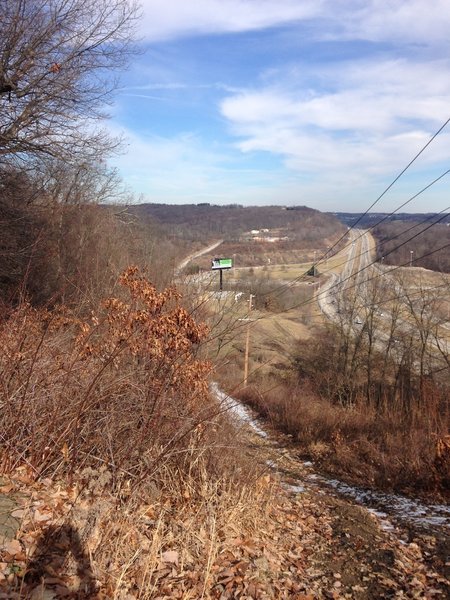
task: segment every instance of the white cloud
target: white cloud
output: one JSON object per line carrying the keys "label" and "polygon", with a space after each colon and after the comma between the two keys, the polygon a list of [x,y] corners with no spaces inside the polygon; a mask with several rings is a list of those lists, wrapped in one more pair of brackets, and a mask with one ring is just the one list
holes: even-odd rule
{"label": "white cloud", "polygon": [[325,3],[321,0],[240,0],[167,0],[142,0],[144,15],[141,25],[142,32],[147,39],[152,41],[165,40],[181,36],[205,34],[215,34],[256,30],[290,23],[317,15],[318,8]]}
{"label": "white cloud", "polygon": [[[150,41],[160,41],[186,36],[231,33],[265,29],[276,26],[291,25],[308,19],[310,26],[307,34],[316,39],[356,39],[376,41],[405,42],[428,45],[441,41],[449,44],[450,16],[450,3],[446,0],[389,0],[294,0],[164,0],[142,0],[143,18],[140,25],[144,37]],[[311,27],[314,19],[318,22]]]}
{"label": "white cloud", "polygon": [[341,22],[346,35],[350,37],[375,41],[410,42],[414,44],[432,45],[439,41],[449,42],[450,14],[450,3],[446,0],[434,0],[430,2],[426,0],[375,0],[359,0],[352,2],[341,0],[337,4],[333,3],[342,17]]}
{"label": "white cloud", "polygon": [[[232,133],[240,139],[238,146],[243,152],[264,151],[281,155],[289,168],[305,173],[327,174],[345,169],[355,169],[368,175],[390,173],[407,160],[429,139],[431,133],[450,116],[450,81],[447,75],[450,64],[444,61],[420,64],[404,60],[387,61],[377,63],[365,62],[340,65],[334,73],[324,66],[322,75],[329,78],[331,92],[320,88],[304,90],[302,86],[296,87],[292,72],[279,76],[276,82],[260,89],[243,90],[224,99],[220,108],[223,116],[229,120]],[[430,148],[421,160],[425,163],[448,160],[448,136],[443,135]]]}

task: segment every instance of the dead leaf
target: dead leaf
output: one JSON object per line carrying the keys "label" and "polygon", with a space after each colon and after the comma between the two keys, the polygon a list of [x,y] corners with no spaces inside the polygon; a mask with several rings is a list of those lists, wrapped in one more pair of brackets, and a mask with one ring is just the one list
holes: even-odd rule
{"label": "dead leaf", "polygon": [[15,486],[12,484],[6,484],[1,486],[0,487],[0,493],[3,494],[7,495],[8,494],[15,489]]}
{"label": "dead leaf", "polygon": [[173,564],[177,566],[178,566],[179,558],[179,553],[176,551],[171,550],[162,553],[162,560],[166,563]]}
{"label": "dead leaf", "polygon": [[9,554],[10,556],[14,556],[22,552],[22,548],[20,543],[19,541],[14,539],[15,540],[8,541],[3,544],[2,547],[5,553]]}
{"label": "dead leaf", "polygon": [[34,513],[34,520],[37,522],[42,522],[46,521],[51,520],[52,516],[50,513],[46,513],[40,512],[37,508]]}

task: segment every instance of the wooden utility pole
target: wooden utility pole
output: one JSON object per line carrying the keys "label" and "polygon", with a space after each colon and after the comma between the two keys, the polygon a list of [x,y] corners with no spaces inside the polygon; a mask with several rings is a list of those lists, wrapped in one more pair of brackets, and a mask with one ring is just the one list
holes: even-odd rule
{"label": "wooden utility pole", "polygon": [[[250,334],[250,326],[251,320],[249,317],[248,319],[246,335],[246,340],[244,360],[244,387],[248,386],[247,385],[248,377],[249,350]],[[253,294],[250,294],[249,299],[249,314],[252,309],[252,304]]]}

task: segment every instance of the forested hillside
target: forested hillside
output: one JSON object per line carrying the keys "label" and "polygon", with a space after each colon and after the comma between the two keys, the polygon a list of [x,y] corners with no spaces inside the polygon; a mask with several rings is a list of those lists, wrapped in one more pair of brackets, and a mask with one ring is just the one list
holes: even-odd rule
{"label": "forested hillside", "polygon": [[221,206],[212,204],[167,205],[163,204],[143,204],[130,209],[140,215],[149,215],[175,232],[182,238],[198,240],[202,239],[206,240],[216,237],[225,237],[230,240],[238,239],[244,232],[263,229],[281,229],[292,238],[307,245],[329,238],[344,228],[335,217],[304,206],[293,207],[275,206],[255,206],[245,207],[238,205]]}
{"label": "forested hillside", "polygon": [[[92,307],[102,295],[112,292],[121,271],[131,264],[139,265],[159,287],[167,285],[173,273],[174,266],[187,250],[181,240],[171,241],[164,227],[147,218],[138,219],[129,214],[124,206],[119,204],[99,206],[98,202],[107,199],[106,188],[112,192],[113,187],[121,184],[109,173],[91,172],[91,167],[55,172],[53,181],[44,180],[39,173],[22,171],[15,165],[0,166],[0,225],[2,232],[0,240],[0,297],[6,304],[15,304],[26,297],[35,304],[52,304],[63,302],[72,306]],[[111,194],[111,199],[117,202],[120,198]]]}
{"label": "forested hillside", "polygon": [[377,255],[379,260],[383,260],[384,264],[418,266],[440,272],[450,273],[450,226],[446,223],[441,222],[437,223],[439,216],[430,218],[405,221],[385,222],[375,227],[373,233],[377,241]]}

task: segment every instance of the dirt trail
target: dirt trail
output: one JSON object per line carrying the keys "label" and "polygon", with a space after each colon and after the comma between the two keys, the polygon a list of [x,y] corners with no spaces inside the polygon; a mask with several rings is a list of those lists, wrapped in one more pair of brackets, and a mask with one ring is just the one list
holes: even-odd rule
{"label": "dirt trail", "polygon": [[310,597],[370,599],[389,598],[445,598],[450,596],[448,559],[449,537],[444,530],[431,532],[417,527],[399,527],[379,518],[375,512],[339,497],[318,485],[311,485],[308,481],[312,469],[310,463],[305,463],[298,457],[289,437],[274,431],[269,426],[253,419],[250,412],[238,405],[236,412],[237,420],[241,422],[244,437],[247,441],[247,451],[254,461],[265,464],[270,471],[279,477],[282,485],[288,492],[293,502],[293,512],[298,511],[297,519],[317,522],[315,547],[307,549],[310,568],[313,575],[309,582]]}
{"label": "dirt trail", "polygon": [[188,256],[183,261],[178,264],[176,271],[178,273],[188,265],[192,260],[210,252],[219,246],[223,243],[223,239],[217,241],[205,248]]}

